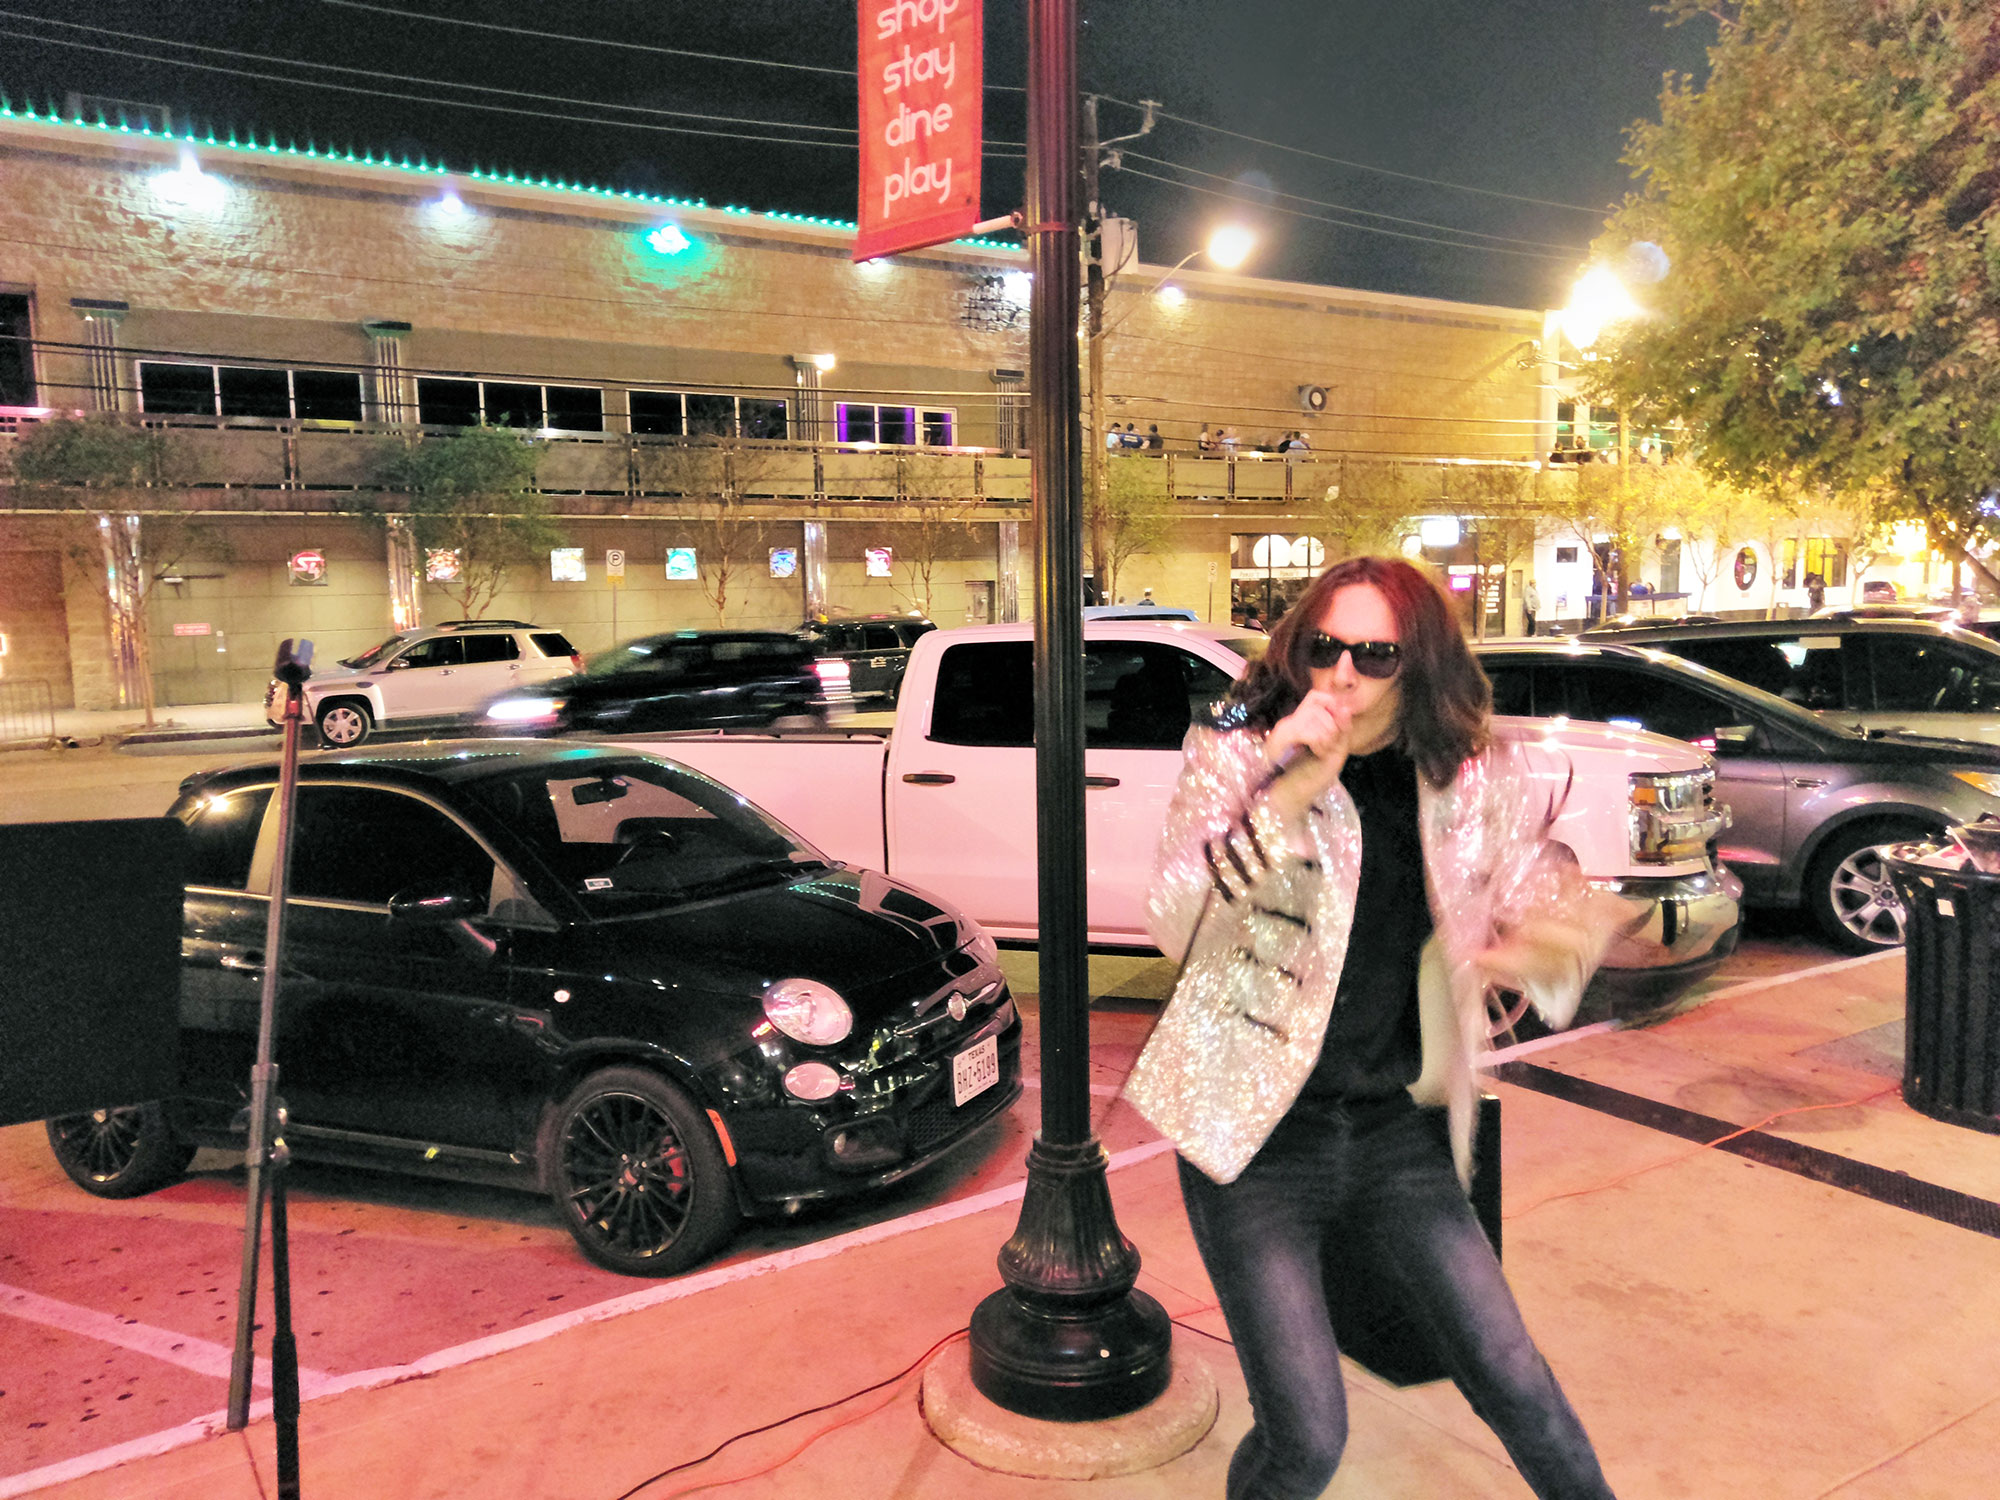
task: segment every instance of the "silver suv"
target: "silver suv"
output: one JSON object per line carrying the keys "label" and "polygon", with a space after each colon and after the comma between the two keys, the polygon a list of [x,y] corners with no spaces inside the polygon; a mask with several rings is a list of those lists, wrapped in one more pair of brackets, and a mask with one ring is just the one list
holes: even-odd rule
{"label": "silver suv", "polygon": [[[582,658],[562,633],[515,620],[459,620],[398,632],[374,647],[327,670],[316,669],[305,685],[305,712],[317,728],[322,745],[336,749],[359,745],[379,726],[420,728],[448,726],[474,720],[490,701],[514,689],[581,671]],[[278,724],[281,687],[274,679],[265,697],[267,721]]]}
{"label": "silver suv", "polygon": [[1551,641],[1476,645],[1475,654],[1493,684],[1495,713],[1576,719],[1650,730],[1689,741],[1717,758],[1716,797],[1732,809],[1733,825],[1721,835],[1716,852],[1743,884],[1745,905],[1808,907],[1828,940],[1851,952],[1868,952],[1902,944],[1904,912],[1876,850],[1885,844],[1940,835],[1946,827],[2000,812],[2000,748],[1972,742],[1857,732],[1678,656],[1629,645]]}

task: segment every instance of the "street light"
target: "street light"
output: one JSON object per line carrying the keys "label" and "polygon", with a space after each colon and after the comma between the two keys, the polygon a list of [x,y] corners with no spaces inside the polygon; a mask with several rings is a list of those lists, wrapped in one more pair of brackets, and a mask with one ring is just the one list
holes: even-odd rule
{"label": "street light", "polygon": [[1560,315],[1563,334],[1578,351],[1589,350],[1606,327],[1629,321],[1641,312],[1618,276],[1607,267],[1599,265],[1588,269],[1572,289],[1569,302]]}

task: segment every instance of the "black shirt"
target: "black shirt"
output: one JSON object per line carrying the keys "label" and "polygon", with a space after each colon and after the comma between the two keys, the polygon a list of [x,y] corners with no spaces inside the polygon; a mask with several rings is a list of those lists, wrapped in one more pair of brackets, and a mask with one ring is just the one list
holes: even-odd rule
{"label": "black shirt", "polygon": [[1322,1052],[1303,1093],[1321,1101],[1367,1102],[1390,1098],[1413,1083],[1421,1071],[1421,1041],[1417,1002],[1419,950],[1432,931],[1419,835],[1416,769],[1406,753],[1393,746],[1366,756],[1349,756],[1340,777],[1355,803],[1361,823],[1361,867],[1352,931]]}

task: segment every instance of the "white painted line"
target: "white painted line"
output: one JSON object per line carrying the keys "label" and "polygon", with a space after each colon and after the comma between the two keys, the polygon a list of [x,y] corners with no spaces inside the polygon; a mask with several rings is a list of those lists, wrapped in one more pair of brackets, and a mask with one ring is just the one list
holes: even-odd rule
{"label": "white painted line", "polygon": [[1624,1023],[1616,1018],[1519,1043],[1478,1055],[1474,1060],[1475,1067],[1485,1069],[1510,1060],[1557,1047],[1592,1036],[1600,1035],[1623,1029]]}
{"label": "white painted line", "polygon": [[[1123,1084],[1090,1084],[1089,1089],[1090,1094],[1101,1097],[1116,1097],[1122,1092]],[[1024,1089],[1041,1090],[1041,1079],[1037,1076],[1024,1075],[1022,1080]]]}
{"label": "white painted line", "polygon": [[[412,1362],[339,1376],[316,1375],[309,1388],[302,1373],[302,1399],[313,1400],[353,1390],[371,1389],[431,1375],[516,1348],[528,1346],[586,1324],[613,1319],[752,1278],[784,1271],[1023,1199],[1025,1180],[823,1241],[690,1276],[433,1353]],[[223,1413],[214,1413],[159,1433],[22,1474],[0,1477],[0,1500],[191,1444],[223,1430]],[[1134,1166],[1175,1149],[1171,1141],[1160,1139],[1110,1155],[1108,1172]],[[269,1415],[272,1404],[267,1400],[252,1405],[252,1419]]]}
{"label": "white painted line", "polygon": [[[46,1297],[17,1287],[0,1283],[0,1313],[127,1349],[203,1375],[226,1380],[230,1377],[233,1349],[218,1343]],[[271,1385],[269,1361],[257,1358],[253,1368],[253,1383],[267,1388]],[[302,1390],[327,1380],[323,1373],[300,1369]]]}
{"label": "white painted line", "polygon": [[1802,970],[1750,980],[1727,986],[1700,997],[1702,1004],[1713,1000],[1733,998],[1799,981],[1836,973],[1893,958],[1899,961],[1904,957],[1904,949],[1895,948],[1876,953],[1830,962]]}

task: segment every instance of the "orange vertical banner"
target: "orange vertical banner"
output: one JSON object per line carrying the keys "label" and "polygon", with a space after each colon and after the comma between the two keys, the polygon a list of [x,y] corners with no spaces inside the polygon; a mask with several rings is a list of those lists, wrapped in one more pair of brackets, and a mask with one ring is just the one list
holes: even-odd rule
{"label": "orange vertical banner", "polygon": [[860,165],[858,231],[854,252],[857,261],[946,241],[967,233],[979,220],[983,101],[983,0],[859,0]]}

